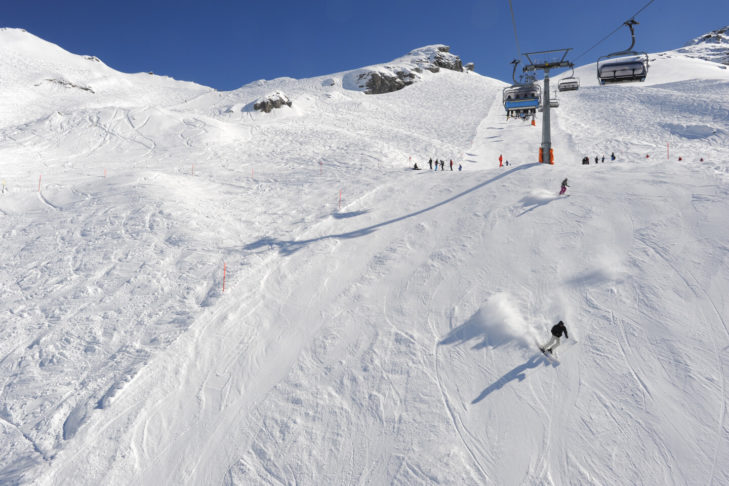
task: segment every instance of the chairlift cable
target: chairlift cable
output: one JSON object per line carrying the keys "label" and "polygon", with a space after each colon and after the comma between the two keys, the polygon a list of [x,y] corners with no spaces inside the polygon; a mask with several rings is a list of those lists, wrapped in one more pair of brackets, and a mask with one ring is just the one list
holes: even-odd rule
{"label": "chairlift cable", "polygon": [[[573,62],[575,62],[613,35],[625,25],[625,22],[623,22],[614,30],[609,34],[603,38],[594,45],[579,55],[575,58],[574,58]],[[629,18],[629,21],[633,19],[656,0],[649,0],[645,5]]]}
{"label": "chairlift cable", "polygon": [[517,30],[515,20],[514,12],[511,0],[508,0],[509,6],[510,8],[513,27],[514,32],[517,51],[519,57],[523,56],[522,55],[518,39]]}

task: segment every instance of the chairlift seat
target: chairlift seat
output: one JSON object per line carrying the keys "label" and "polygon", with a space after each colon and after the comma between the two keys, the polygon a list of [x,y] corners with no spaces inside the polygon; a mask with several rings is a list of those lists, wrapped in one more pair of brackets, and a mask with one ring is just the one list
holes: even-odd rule
{"label": "chairlift seat", "polygon": [[563,91],[570,91],[579,89],[579,80],[576,78],[565,78],[558,83],[558,90],[562,92]]}
{"label": "chairlift seat", "polygon": [[540,103],[541,97],[541,86],[534,84],[527,84],[523,85],[513,85],[504,89],[503,94],[503,102],[507,113],[513,114],[524,111],[532,111],[537,109]]}
{"label": "chairlift seat", "polygon": [[598,67],[598,77],[601,84],[637,81],[644,81],[647,73],[646,66],[644,62],[636,60],[630,61],[620,61],[606,62]]}

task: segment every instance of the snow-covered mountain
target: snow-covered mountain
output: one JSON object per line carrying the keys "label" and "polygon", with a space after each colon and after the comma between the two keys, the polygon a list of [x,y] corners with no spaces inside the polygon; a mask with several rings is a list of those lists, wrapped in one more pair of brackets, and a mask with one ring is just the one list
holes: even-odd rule
{"label": "snow-covered mountain", "polygon": [[690,57],[694,57],[726,65],[729,65],[729,26],[720,28],[698,37],[687,43],[685,47],[678,51]]}
{"label": "snow-covered mountain", "polygon": [[[559,95],[560,107],[551,113],[556,165],[535,164],[542,126],[505,119],[500,94],[505,84],[469,71],[419,69],[416,82],[391,93],[370,95],[355,81],[364,72],[396,72],[427,56],[421,49],[391,63],[308,79],[261,80],[228,93],[145,73],[121,74],[93,57],[73,55],[22,30],[0,29],[0,131],[2,251],[0,262],[0,484],[724,484],[729,482],[729,271],[729,244],[729,73],[725,66],[678,50],[653,55],[647,81],[631,85],[597,87],[594,64],[575,69],[583,88]],[[536,348],[562,318],[571,336],[557,348],[558,362],[548,361]],[[265,114],[252,107],[274,93],[292,102]],[[444,159],[446,171],[428,171],[428,158]],[[584,155],[606,157],[605,162],[580,165]],[[564,177],[570,182],[566,197],[555,196]],[[510,164],[499,168],[499,154]]]}

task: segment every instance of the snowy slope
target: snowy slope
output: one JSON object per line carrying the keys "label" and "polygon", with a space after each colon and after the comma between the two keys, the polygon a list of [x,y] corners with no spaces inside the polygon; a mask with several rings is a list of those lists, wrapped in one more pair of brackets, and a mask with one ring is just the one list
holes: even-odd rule
{"label": "snowy slope", "polygon": [[[729,482],[729,427],[726,416],[729,337],[728,262],[729,74],[712,63],[675,54],[655,55],[646,83],[596,87],[593,64],[576,70],[584,89],[560,95],[560,107],[552,113],[556,166],[535,164],[541,128],[506,120],[500,102],[503,83],[472,73],[423,72],[419,82],[391,94],[370,96],[346,87],[347,72],[303,80],[260,81],[226,93],[145,74],[127,75],[77,55],[50,67],[59,49],[22,31],[2,30],[3,91],[12,95],[0,100],[0,157],[6,192],[0,199],[3,244],[0,346],[0,482],[14,484],[721,484]],[[565,319],[571,336],[558,350],[559,363],[549,364],[534,345],[558,319]],[[252,101],[280,89],[294,104],[266,115],[249,109]],[[426,167],[429,156],[463,164],[463,172],[411,171],[412,161]],[[579,159],[615,151],[618,161],[582,167]],[[59,77],[95,92],[53,83],[34,86],[33,79]],[[567,198],[554,195],[565,176],[571,180]],[[27,60],[21,65],[6,63],[10,55]],[[512,163],[499,169],[499,153]]]}

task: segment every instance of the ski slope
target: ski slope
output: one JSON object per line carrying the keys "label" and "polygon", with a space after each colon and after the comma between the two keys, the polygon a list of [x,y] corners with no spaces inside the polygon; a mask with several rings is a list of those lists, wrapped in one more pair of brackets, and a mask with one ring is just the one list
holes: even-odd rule
{"label": "ski slope", "polygon": [[[148,74],[124,74],[17,30],[0,30],[0,122],[0,156],[5,192],[0,199],[2,224],[0,370],[0,484],[554,484],[725,484],[729,482],[729,421],[727,414],[729,359],[729,197],[729,72],[720,65],[671,52],[653,55],[646,83],[598,87],[592,64],[575,70],[583,88],[559,95],[560,107],[552,112],[555,166],[535,163],[542,127],[504,118],[500,82],[474,73],[423,72],[420,81],[395,93],[369,96],[351,87],[349,72],[301,80],[259,81],[227,93]],[[571,335],[557,350],[559,363],[548,363],[535,346],[561,318]],[[294,104],[268,114],[251,111],[251,102],[280,89]],[[430,156],[463,165],[463,171],[410,171],[413,161],[426,168]],[[581,166],[584,156],[607,156],[604,163]],[[566,197],[555,196],[564,177],[571,181]],[[501,153],[511,166],[498,168]]]}

